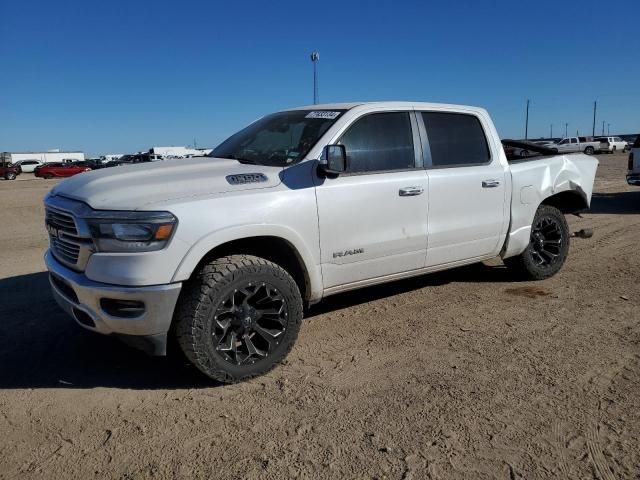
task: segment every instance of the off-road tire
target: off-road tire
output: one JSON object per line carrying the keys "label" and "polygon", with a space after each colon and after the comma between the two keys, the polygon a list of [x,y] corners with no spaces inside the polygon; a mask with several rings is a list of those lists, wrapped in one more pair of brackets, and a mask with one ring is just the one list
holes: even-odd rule
{"label": "off-road tire", "polygon": [[570,236],[569,228],[564,215],[561,211],[552,206],[542,204],[538,209],[534,217],[533,226],[537,225],[542,220],[547,218],[556,223],[560,231],[562,242],[558,256],[554,263],[547,266],[540,265],[534,260],[535,251],[533,243],[535,241],[533,229],[531,235],[530,242],[524,252],[519,255],[507,258],[503,260],[505,265],[512,270],[520,279],[527,280],[541,280],[552,277],[561,269],[569,252]]}
{"label": "off-road tire", "polygon": [[[174,316],[175,335],[179,346],[189,360],[201,371],[212,379],[225,383],[234,383],[264,374],[272,369],[284,359],[291,350],[300,330],[303,316],[303,302],[298,286],[288,272],[278,265],[265,259],[249,255],[232,255],[217,259],[203,266],[195,276],[184,284]],[[285,300],[286,326],[282,338],[276,348],[266,356],[253,364],[236,365],[229,362],[214,346],[213,333],[215,328],[214,315],[221,302],[235,289],[248,283],[267,282],[275,287]]]}

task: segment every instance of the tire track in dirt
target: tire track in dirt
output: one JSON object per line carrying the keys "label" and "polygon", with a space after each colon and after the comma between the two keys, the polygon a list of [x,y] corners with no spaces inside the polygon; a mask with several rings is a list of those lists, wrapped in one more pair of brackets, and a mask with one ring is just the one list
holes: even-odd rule
{"label": "tire track in dirt", "polygon": [[590,428],[587,434],[587,444],[591,461],[592,461],[598,476],[601,480],[616,480],[616,479],[608,465],[603,452],[600,446],[600,438],[599,434],[600,428],[600,423]]}

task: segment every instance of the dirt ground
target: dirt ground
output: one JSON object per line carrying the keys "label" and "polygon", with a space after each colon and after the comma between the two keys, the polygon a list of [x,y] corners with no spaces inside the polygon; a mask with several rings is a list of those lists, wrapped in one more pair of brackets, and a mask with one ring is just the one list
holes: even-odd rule
{"label": "dirt ground", "polygon": [[60,311],[50,295],[42,257],[47,245],[41,199],[55,181],[28,178],[0,183],[0,478],[280,478],[501,479],[563,478],[640,479],[640,189],[625,184],[626,155],[602,155],[591,212],[581,218],[569,217],[572,229],[594,227],[592,240],[573,240],[567,264],[558,276],[538,283],[517,283],[498,261],[335,296],[314,307],[287,362],[268,375],[233,387],[214,385],[180,360],[147,357],[113,339],[84,332]]}

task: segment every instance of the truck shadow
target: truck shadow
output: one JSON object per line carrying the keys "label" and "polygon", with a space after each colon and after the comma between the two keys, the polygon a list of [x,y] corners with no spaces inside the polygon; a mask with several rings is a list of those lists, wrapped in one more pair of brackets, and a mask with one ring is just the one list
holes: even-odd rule
{"label": "truck shadow", "polygon": [[587,213],[596,214],[640,214],[640,190],[633,192],[599,193],[593,193],[592,197],[591,206]]}
{"label": "truck shadow", "polygon": [[307,318],[341,309],[424,288],[444,285],[455,282],[478,283],[517,283],[522,281],[503,265],[495,266],[490,266],[483,263],[478,263],[443,271],[378,285],[343,293],[328,297],[318,304],[311,307],[307,314]]}
{"label": "truck shadow", "polygon": [[103,336],[83,330],[59,308],[51,295],[47,273],[42,272],[14,277],[0,280],[0,376],[0,389],[25,388],[82,388],[109,387],[133,389],[173,389],[211,387],[216,385],[201,374],[182,357],[177,355],[168,358],[150,357],[125,345],[115,338]]}
{"label": "truck shadow", "polygon": [[[0,383],[0,389],[35,388],[94,388],[99,387],[133,389],[191,389],[216,387],[220,385],[205,377],[180,354],[175,346],[168,357],[151,357],[125,345],[116,338],[104,336],[83,330],[59,308],[51,295],[47,274],[43,272],[0,279]],[[310,310],[308,317],[421,288],[455,282],[510,282],[514,280],[505,267],[490,267],[479,264],[332,296]]]}

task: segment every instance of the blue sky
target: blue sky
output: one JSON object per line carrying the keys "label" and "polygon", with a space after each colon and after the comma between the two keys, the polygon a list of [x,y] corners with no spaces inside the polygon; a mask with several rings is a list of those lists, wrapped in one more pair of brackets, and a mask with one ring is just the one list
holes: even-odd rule
{"label": "blue sky", "polygon": [[611,133],[640,132],[640,1],[417,1],[233,1],[62,1],[0,0],[1,39],[0,46],[0,152],[56,148],[80,149],[97,154],[145,150],[154,145],[186,145],[213,146],[241,127],[267,112],[312,102],[312,69],[308,53],[319,50],[320,101],[395,100],[433,101],[479,105],[489,109],[502,137],[523,137],[525,99],[531,99],[529,137],[547,136],[552,122],[555,136],[564,132],[564,122],[569,122],[569,133],[591,134],[593,100],[598,100],[598,132],[603,119],[611,124]]}

